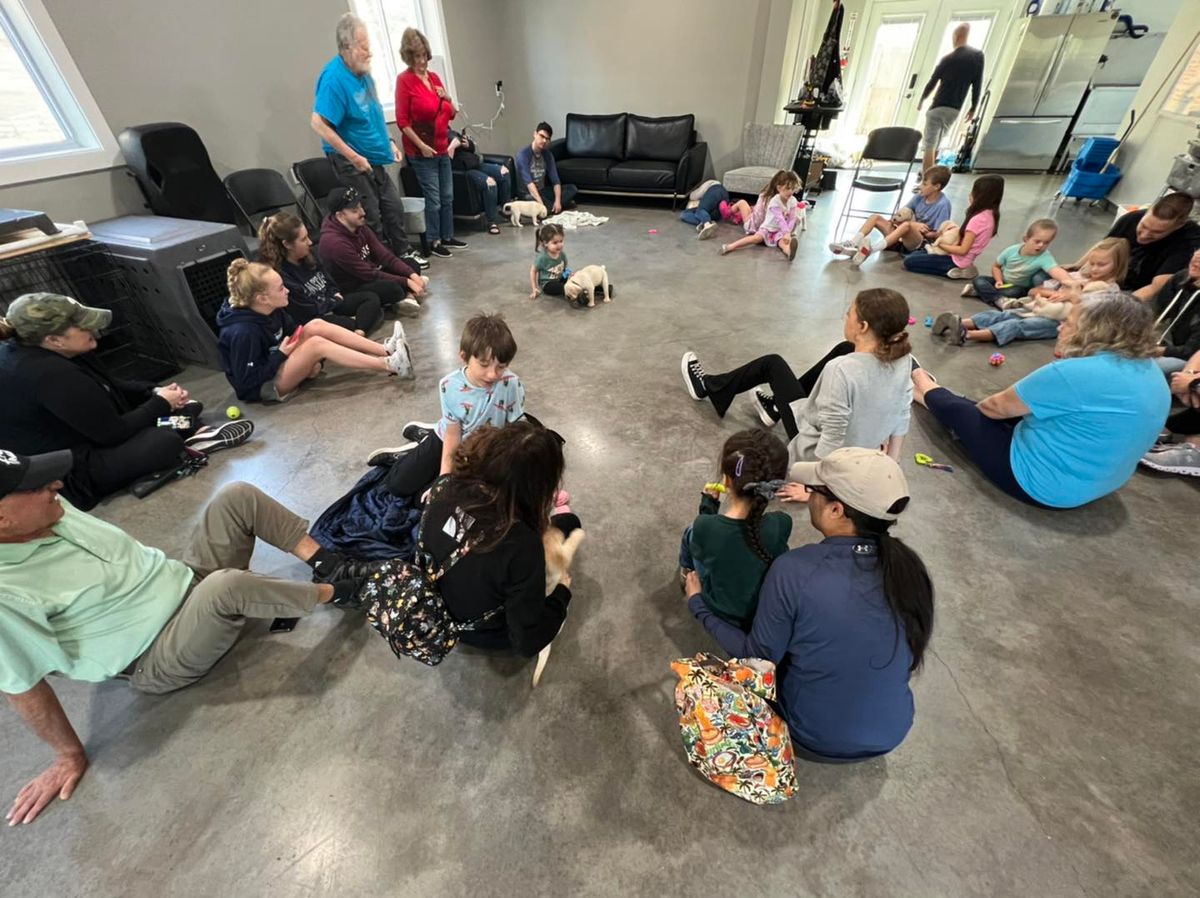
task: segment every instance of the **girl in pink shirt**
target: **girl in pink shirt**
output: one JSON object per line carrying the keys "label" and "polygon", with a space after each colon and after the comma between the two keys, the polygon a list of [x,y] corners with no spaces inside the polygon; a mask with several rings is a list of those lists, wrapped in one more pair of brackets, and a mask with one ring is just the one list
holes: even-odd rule
{"label": "girl in pink shirt", "polygon": [[763,244],[780,250],[789,261],[794,259],[797,247],[794,232],[799,222],[800,201],[794,195],[803,188],[802,182],[795,172],[788,170],[779,170],[772,178],[752,209],[745,200],[739,200],[731,206],[735,218],[740,217],[744,222],[745,236],[731,243],[722,245],[719,252],[723,255],[749,245]]}
{"label": "girl in pink shirt", "polygon": [[945,247],[950,253],[945,255],[929,253],[924,246],[904,257],[903,266],[907,271],[959,279],[969,279],[978,275],[974,262],[987,246],[998,228],[1000,218],[999,207],[1004,193],[1004,179],[997,174],[980,175],[973,183],[959,243]]}

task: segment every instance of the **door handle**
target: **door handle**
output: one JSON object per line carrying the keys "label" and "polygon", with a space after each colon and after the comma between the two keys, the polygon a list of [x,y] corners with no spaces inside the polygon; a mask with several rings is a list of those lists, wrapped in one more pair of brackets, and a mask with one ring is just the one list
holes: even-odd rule
{"label": "door handle", "polygon": [[915,71],[911,76],[910,81],[908,85],[907,90],[911,91],[915,88],[919,75]]}

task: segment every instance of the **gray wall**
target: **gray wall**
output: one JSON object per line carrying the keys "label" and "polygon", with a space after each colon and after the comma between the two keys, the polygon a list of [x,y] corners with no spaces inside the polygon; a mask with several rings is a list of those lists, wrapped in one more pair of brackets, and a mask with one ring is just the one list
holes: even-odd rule
{"label": "gray wall", "polygon": [[1188,139],[1196,137],[1197,119],[1170,118],[1159,114],[1163,103],[1188,59],[1188,50],[1196,42],[1200,26],[1200,0],[1184,0],[1172,25],[1134,100],[1133,107],[1138,113],[1138,121],[1122,146],[1117,161],[1123,171],[1123,176],[1110,195],[1110,199],[1119,204],[1142,204],[1151,202],[1163,188],[1175,155],[1186,152]]}
{"label": "gray wall", "polygon": [[[518,0],[443,0],[457,88],[471,122],[486,121],[497,108],[493,82],[503,79],[509,105],[493,134],[480,133],[481,146],[488,151],[511,151],[525,142],[539,118],[561,129],[567,112],[694,113],[717,174],[739,162],[742,123],[776,120],[789,19],[798,5],[791,0],[660,0],[656,2],[585,0],[554,6]],[[308,125],[315,75],[333,52],[333,23],[348,8],[345,0],[214,0],[198,5],[190,0],[132,0],[84,4],[76,0],[44,0],[48,11],[114,133],[131,124],[180,119],[197,129],[207,145],[218,174],[256,165],[286,171],[293,161],[319,152],[319,143]],[[144,211],[137,185],[119,169],[0,188],[0,205],[45,210],[58,220],[95,220]]]}
{"label": "gray wall", "polygon": [[508,20],[503,24],[512,75],[505,83],[509,93],[508,128],[514,142],[525,142],[537,121],[545,119],[561,134],[567,112],[592,113],[633,112],[649,116],[694,112],[701,138],[708,141],[713,167],[717,173],[739,163],[742,125],[749,120],[773,121],[792,0],[655,0],[579,0],[554,6],[552,14],[544,3],[516,2],[507,4]]}

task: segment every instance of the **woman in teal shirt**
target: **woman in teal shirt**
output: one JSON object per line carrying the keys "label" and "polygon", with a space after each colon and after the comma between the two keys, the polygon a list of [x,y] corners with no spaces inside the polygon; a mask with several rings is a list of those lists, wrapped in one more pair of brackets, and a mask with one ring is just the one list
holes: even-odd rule
{"label": "woman in teal shirt", "polygon": [[1170,393],[1154,360],[1158,353],[1153,324],[1153,310],[1126,293],[1102,294],[1075,305],[1062,329],[1063,358],[1037,370],[1005,390],[976,403],[941,387],[925,369],[913,369],[914,400],[927,407],[937,420],[956,435],[970,458],[992,482],[1014,497],[1030,503],[1055,508],[1076,508],[1119,489],[1133,474],[1139,458],[1154,444],[1170,408]]}

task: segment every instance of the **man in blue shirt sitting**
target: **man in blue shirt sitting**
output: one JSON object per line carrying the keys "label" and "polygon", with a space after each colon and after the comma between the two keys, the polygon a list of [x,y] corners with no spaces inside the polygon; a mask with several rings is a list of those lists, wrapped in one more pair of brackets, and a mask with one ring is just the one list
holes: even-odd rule
{"label": "man in blue shirt sitting", "polygon": [[748,634],[713,614],[702,598],[699,578],[692,571],[687,580],[688,608],[732,657],[768,659],[777,665],[777,693],[796,753],[817,760],[851,761],[884,754],[899,745],[909,731],[915,713],[909,675],[920,667],[933,627],[933,586],[923,563],[911,549],[887,532],[910,501],[906,481],[897,463],[879,450],[844,447],[818,461],[793,464],[789,483],[779,492],[785,501],[807,501],[812,525],[826,538],[786,553],[774,560],[764,580],[755,617]]}
{"label": "man in blue shirt sitting", "polygon": [[358,17],[348,13],[339,18],[336,30],[338,54],[325,65],[318,79],[311,125],[323,141],[322,148],[344,186],[356,189],[362,198],[368,226],[388,243],[396,255],[415,268],[428,269],[429,262],[413,250],[404,231],[402,202],[388,167],[400,161],[399,151],[389,135],[383,111],[370,70],[371,49],[365,25]]}
{"label": "man in blue shirt sitting", "polygon": [[545,206],[549,214],[557,214],[570,205],[577,191],[575,185],[561,183],[553,155],[547,149],[552,137],[552,128],[547,122],[540,122],[535,129],[531,145],[523,148],[518,152],[514,160],[517,172],[517,185],[523,199],[536,201]]}

